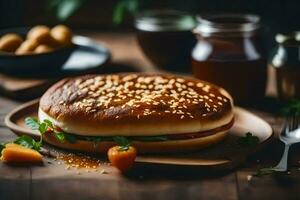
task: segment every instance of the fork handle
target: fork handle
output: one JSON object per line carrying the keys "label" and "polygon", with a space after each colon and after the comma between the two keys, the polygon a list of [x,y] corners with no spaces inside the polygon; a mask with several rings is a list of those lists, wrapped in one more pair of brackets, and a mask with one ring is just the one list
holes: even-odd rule
{"label": "fork handle", "polygon": [[276,171],[287,171],[287,170],[288,154],[290,146],[292,145],[290,144],[285,144],[284,152],[280,161],[276,167],[273,167],[278,170]]}

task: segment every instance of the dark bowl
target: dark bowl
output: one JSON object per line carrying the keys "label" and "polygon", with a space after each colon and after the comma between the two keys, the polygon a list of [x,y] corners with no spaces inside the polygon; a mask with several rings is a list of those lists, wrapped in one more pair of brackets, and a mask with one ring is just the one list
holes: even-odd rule
{"label": "dark bowl", "polygon": [[[0,53],[0,72],[3,73],[13,75],[30,75],[35,74],[46,73],[50,70],[51,72],[60,70],[63,65],[67,60],[71,54],[77,47],[76,45],[72,45],[67,47],[61,48],[50,52],[37,54],[17,55],[10,53],[3,53],[5,52]],[[16,33],[24,37],[25,37],[26,33],[28,32],[29,28],[17,28],[13,29],[9,29],[0,31],[0,36],[1,36],[7,33]]]}

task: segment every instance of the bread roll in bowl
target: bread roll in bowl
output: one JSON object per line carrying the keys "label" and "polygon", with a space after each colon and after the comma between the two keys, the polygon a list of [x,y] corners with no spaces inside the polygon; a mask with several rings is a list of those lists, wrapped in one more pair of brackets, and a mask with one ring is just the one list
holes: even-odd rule
{"label": "bread roll in bowl", "polygon": [[22,44],[23,40],[19,35],[12,33],[8,33],[10,34],[6,34],[0,38],[0,51],[9,52],[13,52]]}
{"label": "bread roll in bowl", "polygon": [[60,45],[62,47],[67,46],[72,44],[72,39],[73,35],[71,31],[67,26],[62,25],[58,25],[54,27],[53,27],[50,32],[51,36],[57,41],[58,45]]}
{"label": "bread roll in bowl", "polygon": [[[49,120],[57,127],[64,132],[78,138],[74,143],[66,141],[61,143],[50,132],[44,135],[45,141],[63,148],[93,152],[102,152],[114,144],[114,136],[122,136],[132,140],[132,145],[142,152],[168,152],[194,150],[203,148],[216,143],[224,138],[233,123],[233,102],[231,96],[223,89],[210,83],[191,78],[167,74],[129,73],[127,74],[99,75],[90,75],[65,79],[52,86],[42,97],[40,101],[39,116],[40,121]],[[90,138],[100,137],[100,141],[96,148]],[[157,137],[164,140],[156,140]]]}

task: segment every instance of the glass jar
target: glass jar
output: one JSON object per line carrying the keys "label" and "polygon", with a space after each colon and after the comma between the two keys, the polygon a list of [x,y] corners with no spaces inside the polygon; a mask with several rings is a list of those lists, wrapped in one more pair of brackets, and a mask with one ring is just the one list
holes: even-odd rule
{"label": "glass jar", "polygon": [[142,11],[135,16],[135,27],[137,31],[137,41],[144,55],[158,68],[169,71],[184,72],[190,71],[191,67],[191,63],[190,54],[196,42],[196,40],[192,32],[196,25],[196,22],[194,17],[184,12],[173,10],[150,10],[146,11]]}
{"label": "glass jar", "polygon": [[227,15],[218,15],[202,16],[198,17],[198,26],[194,29],[198,42],[192,52],[192,68],[194,76],[200,79],[214,83],[226,89],[233,97],[236,103],[248,103],[265,97],[267,63],[263,51],[258,34],[259,24],[260,20],[258,16],[252,15]]}
{"label": "glass jar", "polygon": [[299,52],[300,44],[300,33],[296,33],[294,34],[277,34],[275,38],[276,42],[277,42],[277,46],[272,53],[270,61],[270,66],[274,67],[276,75],[277,91],[279,98],[282,100],[300,99],[300,50]]}

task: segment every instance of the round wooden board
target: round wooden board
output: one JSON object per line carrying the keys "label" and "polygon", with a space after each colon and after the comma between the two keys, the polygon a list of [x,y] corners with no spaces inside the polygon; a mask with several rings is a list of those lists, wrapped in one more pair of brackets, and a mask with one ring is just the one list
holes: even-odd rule
{"label": "round wooden board", "polygon": [[[225,140],[218,144],[209,148],[196,152],[169,154],[159,154],[139,155],[136,160],[136,162],[141,164],[164,165],[188,166],[193,167],[214,168],[229,169],[235,167],[242,162],[252,153],[259,149],[270,140],[273,135],[272,127],[267,122],[255,115],[244,109],[239,107],[234,107],[235,118],[235,122],[228,135]],[[38,132],[30,130],[24,123],[24,119],[27,117],[37,117],[38,103],[38,99],[24,104],[18,107],[12,111],[6,116],[5,121],[6,125],[14,132],[19,135],[28,135],[37,138],[40,136]],[[254,147],[242,147],[237,143],[238,138],[245,136],[248,131],[259,138],[260,143]]]}

